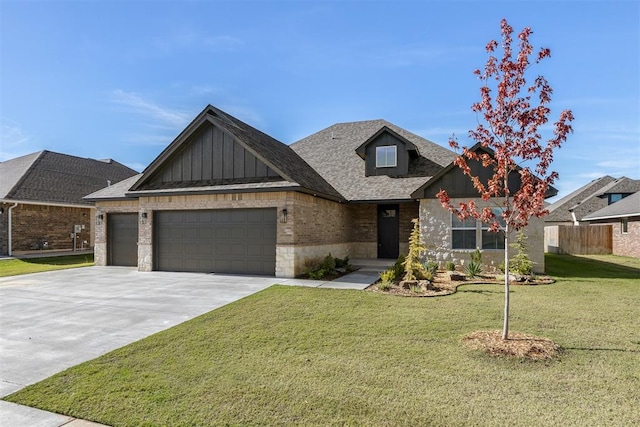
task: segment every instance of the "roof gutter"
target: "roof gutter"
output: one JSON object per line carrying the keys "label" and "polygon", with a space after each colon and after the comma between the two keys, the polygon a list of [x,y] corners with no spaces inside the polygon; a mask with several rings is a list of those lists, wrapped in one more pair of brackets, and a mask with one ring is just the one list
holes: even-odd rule
{"label": "roof gutter", "polygon": [[8,235],[7,244],[8,252],[8,256],[12,256],[12,210],[16,207],[18,206],[18,202],[16,202],[11,206],[9,206],[7,210],[8,218],[7,217],[8,223]]}
{"label": "roof gutter", "polygon": [[36,201],[24,200],[0,199],[0,203],[14,203],[18,204],[42,206],[47,206],[64,207],[73,208],[94,209],[96,205],[88,204],[73,204],[69,203],[49,202]]}

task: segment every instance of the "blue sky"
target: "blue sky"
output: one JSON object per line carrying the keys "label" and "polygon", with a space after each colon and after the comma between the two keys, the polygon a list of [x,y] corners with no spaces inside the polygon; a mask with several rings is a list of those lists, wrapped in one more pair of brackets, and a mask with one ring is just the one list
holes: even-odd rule
{"label": "blue sky", "polygon": [[0,0],[0,161],[44,149],[90,158],[113,158],[140,171],[155,158],[207,104],[215,105],[283,142],[289,144],[335,123],[382,118],[442,145],[455,133],[462,145],[471,145],[465,134],[478,123],[469,106],[479,98],[479,82],[472,72],[486,63],[485,44],[500,37],[499,22],[504,16],[517,31],[528,25],[535,31],[531,39],[535,47],[550,47],[553,56],[535,68],[535,74],[544,74],[554,89],[551,121],[564,109],[574,110],[574,133],[556,154],[552,168],[561,174],[556,184],[561,196],[604,174],[640,179],[640,3],[636,1],[290,1],[64,1]]}

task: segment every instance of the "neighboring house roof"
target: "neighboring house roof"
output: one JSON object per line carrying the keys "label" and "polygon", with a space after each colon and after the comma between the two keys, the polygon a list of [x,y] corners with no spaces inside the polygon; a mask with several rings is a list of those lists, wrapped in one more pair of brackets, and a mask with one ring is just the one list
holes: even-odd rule
{"label": "neighboring house roof", "polygon": [[[154,193],[220,191],[248,191],[252,189],[277,189],[292,188],[336,200],[343,200],[342,196],[327,181],[288,146],[215,107],[208,105],[187,127],[145,170],[142,177],[131,186],[129,195],[134,196]],[[161,183],[152,184],[154,178],[168,162],[172,161],[181,151],[184,145],[189,143],[191,137],[195,137],[198,131],[208,125],[212,125],[231,136],[236,143],[278,175],[270,176],[262,180],[254,179],[249,182],[239,182],[219,180],[200,180],[189,182]]]}
{"label": "neighboring house roof", "polygon": [[[338,191],[349,201],[367,201],[406,200],[411,198],[411,193],[423,184],[430,177],[452,162],[456,156],[454,152],[410,132],[384,120],[371,120],[336,124],[292,144],[291,148],[319,173]],[[386,128],[400,136],[417,148],[419,157],[410,164],[408,177],[393,177],[384,175],[365,176],[365,161],[360,157],[362,146]]]}
{"label": "neighboring house roof", "polygon": [[573,222],[573,218],[571,214],[571,210],[591,196],[595,194],[605,186],[615,181],[615,178],[607,175],[596,179],[554,202],[548,207],[549,213],[545,218],[545,222]]}
{"label": "neighboring house roof", "polygon": [[626,177],[622,177],[610,183],[602,188],[596,193],[594,195],[598,197],[603,198],[610,194],[631,194],[640,191],[640,180],[634,180]]}
{"label": "neighboring house roof", "polygon": [[109,181],[115,183],[136,174],[135,171],[113,160],[97,160],[77,157],[45,150],[6,161],[0,163],[0,200],[15,202],[29,202],[51,204],[76,205],[85,205],[88,203],[82,198],[87,194],[107,186]]}
{"label": "neighboring house roof", "polygon": [[609,202],[607,195],[612,194],[621,194],[628,195],[640,190],[640,180],[633,180],[625,177],[621,177],[609,183],[579,202],[575,205],[569,208],[569,212],[574,214],[577,220],[580,221],[586,216],[607,206]]}
{"label": "neighboring house roof", "polygon": [[585,221],[601,220],[606,219],[611,219],[640,216],[640,191],[639,191],[616,202],[586,216],[582,218]]}

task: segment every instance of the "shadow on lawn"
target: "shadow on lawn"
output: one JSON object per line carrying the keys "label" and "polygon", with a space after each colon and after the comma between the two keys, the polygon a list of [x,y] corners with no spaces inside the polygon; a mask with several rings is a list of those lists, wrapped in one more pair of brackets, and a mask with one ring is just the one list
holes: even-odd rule
{"label": "shadow on lawn", "polygon": [[[473,293],[481,295],[489,296],[491,294],[504,294],[503,290],[497,291],[499,290],[492,290],[480,289],[482,290],[464,288],[462,289],[458,289],[457,293]],[[511,294],[512,290],[510,290]]]}
{"label": "shadow on lawn", "polygon": [[589,351],[593,351],[612,352],[617,352],[636,353],[640,353],[640,350],[629,349],[613,348],[594,348],[574,347],[564,347],[565,350]]}
{"label": "shadow on lawn", "polygon": [[550,254],[545,254],[545,265],[548,274],[554,277],[574,277],[612,279],[640,279],[640,269],[615,263],[603,261],[591,258],[568,255]]}

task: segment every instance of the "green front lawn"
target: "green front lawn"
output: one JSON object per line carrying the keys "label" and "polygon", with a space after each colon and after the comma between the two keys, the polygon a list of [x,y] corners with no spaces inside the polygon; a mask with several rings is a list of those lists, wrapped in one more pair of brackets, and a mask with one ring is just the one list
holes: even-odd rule
{"label": "green front lawn", "polygon": [[276,286],[73,368],[9,396],[6,400],[116,426],[295,425],[407,425],[416,426],[499,425],[638,425],[640,415],[640,260],[611,257],[601,259],[548,255],[548,271],[558,277],[556,285],[512,286],[512,330],[550,338],[565,348],[559,359],[543,362],[495,358],[467,349],[460,342],[461,337],[476,330],[500,329],[504,295],[500,285],[466,285],[450,296],[433,298],[405,298],[367,292]]}
{"label": "green front lawn", "polygon": [[12,259],[0,260],[0,277],[12,276],[33,273],[56,270],[90,266],[94,264],[94,258],[93,254],[85,254],[81,255],[75,255],[48,257],[25,259]]}

